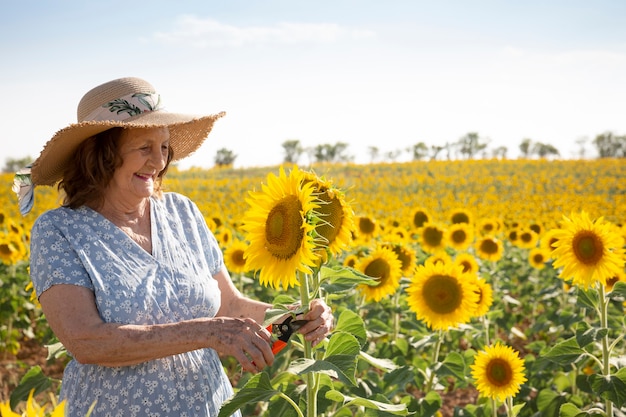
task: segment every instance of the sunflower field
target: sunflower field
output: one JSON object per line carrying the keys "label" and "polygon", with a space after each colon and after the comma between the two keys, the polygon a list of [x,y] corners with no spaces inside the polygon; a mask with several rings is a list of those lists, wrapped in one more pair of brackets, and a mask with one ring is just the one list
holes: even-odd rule
{"label": "sunflower field", "polygon": [[[164,182],[165,190],[183,193],[195,201],[222,247],[226,265],[236,286],[245,294],[274,304],[267,321],[282,314],[294,301],[305,305],[314,297],[323,298],[333,311],[336,324],[330,336],[316,347],[295,336],[270,368],[256,375],[244,373],[231,357],[222,360],[237,394],[223,406],[220,416],[228,416],[239,408],[244,416],[500,416],[578,417],[626,415],[626,274],[625,270],[626,210],[626,159],[603,159],[574,161],[514,160],[423,161],[361,165],[339,164],[238,169],[178,170],[172,166]],[[0,386],[0,416],[62,415],[63,403],[58,403],[61,372],[69,357],[49,329],[28,280],[29,230],[39,214],[60,204],[55,188],[38,187],[33,211],[22,218],[11,190],[13,175],[3,174],[0,214],[0,358],[3,370]],[[33,347],[47,346],[47,354]]]}

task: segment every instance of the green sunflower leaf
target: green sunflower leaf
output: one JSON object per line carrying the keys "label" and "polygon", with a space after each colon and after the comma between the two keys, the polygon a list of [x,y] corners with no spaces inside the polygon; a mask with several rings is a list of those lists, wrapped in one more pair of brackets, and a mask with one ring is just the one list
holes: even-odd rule
{"label": "green sunflower leaf", "polygon": [[608,333],[608,329],[604,328],[597,328],[591,327],[588,323],[583,321],[578,324],[576,330],[576,340],[579,347],[584,347],[592,343],[605,337]]}
{"label": "green sunflower leaf", "polygon": [[332,294],[339,292],[345,292],[351,290],[357,286],[362,284],[372,286],[379,284],[377,280],[351,268],[348,267],[334,268],[323,266],[320,271],[321,288],[327,293]]}
{"label": "green sunflower leaf", "polygon": [[339,391],[333,390],[329,390],[326,394],[326,398],[330,399],[336,402],[343,404],[343,407],[361,407],[378,410],[392,415],[405,416],[409,414],[405,404],[396,405],[367,399],[360,397],[356,397],[345,395]]}
{"label": "green sunflower leaf", "polygon": [[274,390],[271,384],[269,376],[266,372],[262,372],[253,376],[233,397],[224,402],[219,412],[218,417],[227,417],[231,415],[241,408],[250,403],[269,401],[273,396],[279,394],[279,391]]}
{"label": "green sunflower leaf", "polygon": [[561,407],[559,411],[559,417],[586,417],[592,415],[588,413],[581,410],[577,407],[574,405],[570,403],[566,403],[561,406]]}
{"label": "green sunflower leaf", "polygon": [[363,320],[358,314],[351,310],[345,309],[340,315],[337,321],[337,324],[333,332],[344,332],[352,335],[358,339],[362,347],[367,340],[366,328]]}
{"label": "green sunflower leaf", "polygon": [[579,360],[586,352],[579,346],[575,337],[573,337],[558,343],[542,356],[543,357],[559,364],[570,364]]}
{"label": "green sunflower leaf", "polygon": [[560,410],[562,406],[566,401],[566,395],[563,393],[558,393],[553,391],[549,389],[545,389],[540,391],[537,399],[537,407],[542,417],[558,417]]}
{"label": "green sunflower leaf", "polygon": [[611,291],[608,295],[609,298],[614,299],[621,300],[626,299],[626,282],[621,281],[617,281],[614,285]]}
{"label": "green sunflower leaf", "polygon": [[615,404],[620,409],[626,402],[626,369],[622,368],[615,374],[608,377],[600,375],[591,375],[590,378],[591,387],[601,398],[609,400]]}
{"label": "green sunflower leaf", "polygon": [[596,309],[599,305],[599,296],[596,290],[585,290],[581,288],[578,288],[577,306],[578,305],[582,307],[593,309]]}

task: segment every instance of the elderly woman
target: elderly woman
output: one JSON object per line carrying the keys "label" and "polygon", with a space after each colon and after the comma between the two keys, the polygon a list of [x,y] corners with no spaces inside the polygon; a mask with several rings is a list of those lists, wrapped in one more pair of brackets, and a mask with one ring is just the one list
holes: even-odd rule
{"label": "elderly woman", "polygon": [[[241,295],[231,281],[217,243],[195,204],[181,194],[161,192],[161,181],[171,161],[183,158],[199,147],[223,113],[199,117],[164,112],[160,107],[160,98],[150,84],[138,78],[126,78],[108,82],[88,92],[78,106],[78,122],[59,131],[48,143],[32,167],[32,184],[37,185],[57,185],[64,193],[64,206],[44,213],[36,222],[31,233],[31,275],[44,313],[52,329],[73,357],[65,369],[60,397],[67,400],[68,415],[84,417],[94,404],[92,416],[145,416],[149,415],[216,416],[221,404],[234,393],[217,354],[231,355],[238,360],[244,370],[255,372],[273,363],[270,334],[261,324],[270,305]],[[332,312],[318,299],[301,318],[309,322],[298,331],[315,345],[328,334],[332,325]]]}

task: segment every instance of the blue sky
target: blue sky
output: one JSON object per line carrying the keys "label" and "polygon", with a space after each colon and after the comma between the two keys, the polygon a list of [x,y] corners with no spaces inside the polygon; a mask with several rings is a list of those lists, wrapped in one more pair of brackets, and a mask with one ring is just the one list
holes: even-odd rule
{"label": "blue sky", "polygon": [[477,132],[490,147],[507,146],[509,157],[516,157],[523,138],[554,145],[566,159],[578,155],[578,140],[587,139],[588,156],[592,155],[591,139],[606,131],[626,135],[626,2],[620,0],[518,1],[462,0],[444,1],[298,0],[158,1],[147,2],[23,0],[0,5],[0,112],[4,129],[0,160],[38,155],[45,142],[59,129],[76,121],[76,107],[83,94],[95,85],[123,76],[139,76],[154,84],[170,111],[197,113],[227,112],[202,148],[180,166],[212,167],[216,150],[227,147],[237,155],[236,166],[266,166],[282,162],[284,140],[297,139],[305,146],[346,141],[357,162],[369,162],[369,147],[377,147],[381,154],[402,150],[399,160],[410,157],[404,150],[421,141],[430,146],[455,142],[468,132]]}

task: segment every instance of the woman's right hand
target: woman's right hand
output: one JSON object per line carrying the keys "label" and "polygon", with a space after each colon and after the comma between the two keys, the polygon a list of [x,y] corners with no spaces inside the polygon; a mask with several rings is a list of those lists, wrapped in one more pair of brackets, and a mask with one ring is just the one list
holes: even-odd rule
{"label": "woman's right hand", "polygon": [[249,318],[243,319],[223,317],[216,317],[210,320],[211,328],[209,332],[210,342],[210,347],[217,351],[222,356],[229,355],[234,357],[241,365],[243,370],[255,373],[273,364],[274,358],[271,348],[272,341],[270,332],[255,321]]}

